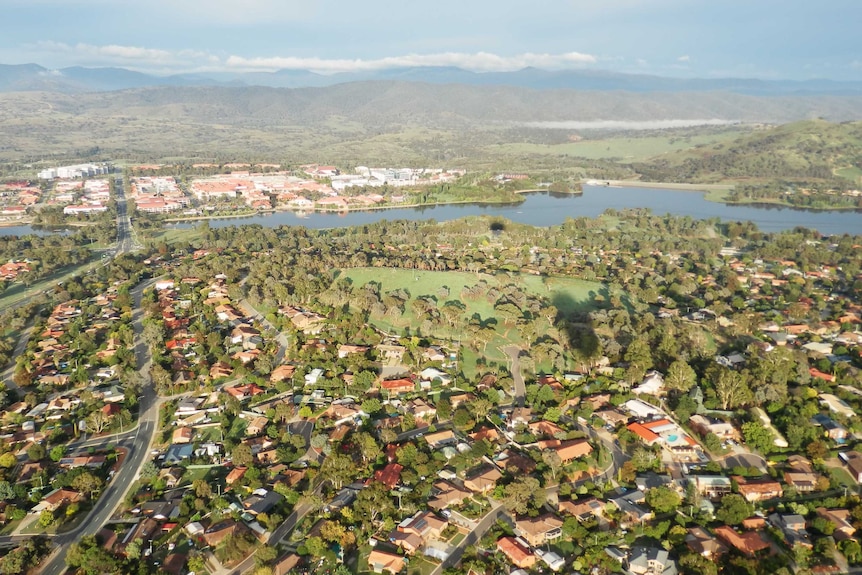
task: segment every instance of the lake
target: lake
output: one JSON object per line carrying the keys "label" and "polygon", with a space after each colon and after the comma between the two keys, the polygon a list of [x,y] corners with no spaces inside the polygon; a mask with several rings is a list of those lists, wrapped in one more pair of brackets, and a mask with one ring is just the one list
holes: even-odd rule
{"label": "lake", "polygon": [[[562,224],[567,218],[598,216],[608,209],[650,208],[657,215],[670,214],[701,219],[716,217],[728,221],[754,221],[762,231],[779,231],[801,226],[816,229],[824,234],[862,233],[862,213],[855,211],[823,211],[801,210],[775,206],[731,205],[707,201],[700,192],[644,188],[584,186],[583,194],[532,193],[525,195],[525,202],[518,204],[455,204],[410,208],[332,213],[313,212],[309,213],[281,212],[247,217],[210,220],[210,227],[222,227],[247,224],[258,224],[269,227],[295,225],[316,229],[357,226],[384,220],[427,220],[446,221],[468,216],[482,215],[503,217],[516,222],[537,226],[550,226]],[[172,223],[172,227],[187,228],[196,226],[200,222]]]}
{"label": "lake", "polygon": [[[279,212],[252,216],[209,220],[211,228],[250,224],[272,227],[284,225],[303,226],[314,229],[357,226],[384,220],[427,220],[446,221],[468,216],[486,215],[502,217],[516,222],[537,226],[550,226],[562,224],[567,218],[598,216],[608,209],[648,208],[657,215],[671,214],[699,219],[716,217],[726,221],[753,221],[762,231],[775,232],[800,226],[815,229],[824,234],[862,234],[862,213],[855,211],[824,211],[802,210],[775,206],[731,205],[707,201],[700,192],[644,188],[585,186],[582,195],[543,193],[525,194],[525,201],[519,204],[455,204],[409,208],[331,213],[313,212],[309,213]],[[0,235],[18,235],[30,233],[31,226],[0,228]],[[173,228],[192,228],[200,224],[199,220],[168,225]],[[46,230],[37,230],[39,234],[52,233]]]}

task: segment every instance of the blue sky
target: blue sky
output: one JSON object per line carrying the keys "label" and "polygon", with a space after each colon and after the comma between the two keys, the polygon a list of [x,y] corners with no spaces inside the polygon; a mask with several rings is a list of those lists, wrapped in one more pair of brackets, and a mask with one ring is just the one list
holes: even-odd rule
{"label": "blue sky", "polygon": [[548,69],[575,68],[692,77],[824,78],[862,80],[862,54],[857,37],[862,15],[862,1],[856,0],[710,0],[434,0],[80,0],[3,0],[3,33],[0,37],[0,63],[15,64],[35,62],[50,68],[70,66],[121,66],[153,73],[236,71],[269,71],[285,68],[310,69],[325,73],[417,65],[453,65],[477,71],[510,70],[530,65]]}

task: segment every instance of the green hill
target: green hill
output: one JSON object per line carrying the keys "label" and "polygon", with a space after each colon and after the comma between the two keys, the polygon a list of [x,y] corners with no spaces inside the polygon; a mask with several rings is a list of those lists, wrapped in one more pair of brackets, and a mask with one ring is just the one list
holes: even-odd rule
{"label": "green hill", "polygon": [[860,184],[860,167],[862,163],[862,122],[836,124],[820,120],[811,120],[762,129],[731,142],[705,145],[688,150],[670,153],[646,162],[631,165],[645,180],[671,182],[711,183],[726,182],[746,183],[789,182],[803,183],[819,188],[848,189]]}

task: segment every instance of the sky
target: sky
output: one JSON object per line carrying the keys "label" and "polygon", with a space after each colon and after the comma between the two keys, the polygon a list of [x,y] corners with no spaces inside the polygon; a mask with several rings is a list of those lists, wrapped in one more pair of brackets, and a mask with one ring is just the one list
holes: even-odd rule
{"label": "sky", "polygon": [[479,72],[516,70],[528,66],[550,69],[586,69],[680,77],[862,80],[862,52],[857,37],[862,11],[860,0],[596,0],[111,0],[1,0],[3,23],[0,39],[0,64],[37,63],[51,69],[73,66],[118,66],[156,74],[268,71],[298,69],[327,73],[374,70],[410,66],[455,66]]}

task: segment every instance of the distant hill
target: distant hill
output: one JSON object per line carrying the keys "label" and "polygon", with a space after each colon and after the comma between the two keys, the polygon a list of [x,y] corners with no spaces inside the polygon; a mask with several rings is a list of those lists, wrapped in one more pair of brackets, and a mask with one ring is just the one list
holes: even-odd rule
{"label": "distant hill", "polygon": [[411,67],[365,72],[324,75],[304,70],[284,70],[268,73],[238,73],[184,74],[165,76],[150,75],[121,68],[88,68],[76,67],[51,70],[36,64],[0,65],[0,91],[56,91],[73,93],[92,91],[106,91],[158,86],[257,86],[283,88],[324,87],[353,82],[376,81],[419,82],[433,84],[458,84],[474,86],[506,86],[545,90],[564,89],[590,91],[622,91],[638,93],[669,92],[697,92],[718,91],[760,96],[803,95],[862,95],[862,82],[842,82],[827,80],[813,80],[801,81],[724,78],[713,79],[677,78],[587,70],[572,70],[552,71],[530,68],[509,72],[477,73],[454,67]]}
{"label": "distant hill", "polygon": [[[726,92],[656,93],[600,92],[559,89],[537,90],[519,87],[421,83],[389,80],[345,83],[327,87],[291,89],[259,87],[167,86],[72,94],[54,91],[20,91],[0,93],[0,159],[36,159],[57,155],[80,158],[103,157],[139,158],[143,161],[159,157],[288,158],[326,163],[349,160],[410,165],[448,161],[455,165],[491,163],[500,156],[488,146],[510,142],[560,142],[576,136],[579,130],[547,128],[543,123],[606,120],[638,121],[714,119],[752,124],[778,124],[814,118],[842,121],[862,119],[862,96],[807,95],[762,97]],[[536,158],[507,156],[534,166]],[[665,159],[667,168],[677,169],[678,164]],[[50,73],[43,81],[51,83]]]}
{"label": "distant hill", "polygon": [[837,181],[843,179],[852,182],[858,178],[858,172],[862,164],[862,122],[835,124],[820,120],[793,123],[766,129],[744,136],[726,145],[716,144],[666,155],[633,167],[646,178],[655,181],[694,182],[701,183],[729,180],[744,181],[772,180]]}
{"label": "distant hill", "polygon": [[160,87],[76,95],[72,98],[47,96],[59,111],[121,114],[140,113],[152,118],[179,119],[236,125],[275,125],[282,124],[312,126],[333,117],[370,126],[407,125],[454,128],[470,125],[516,125],[529,122],[552,122],[572,120],[604,120],[718,119],[729,121],[779,123],[819,117],[842,121],[862,118],[862,96],[803,96],[759,97],[723,92],[642,94],[623,92],[590,92],[571,90],[540,90],[503,86],[444,85],[394,81],[370,81],[340,84],[323,88],[280,89],[260,87]]}

